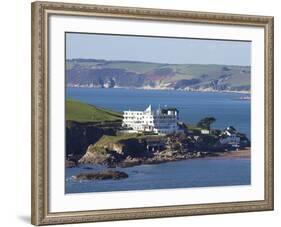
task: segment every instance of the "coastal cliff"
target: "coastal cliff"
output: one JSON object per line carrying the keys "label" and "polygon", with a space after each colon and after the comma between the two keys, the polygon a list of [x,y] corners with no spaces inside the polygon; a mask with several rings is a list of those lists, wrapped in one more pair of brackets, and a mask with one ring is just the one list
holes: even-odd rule
{"label": "coastal cliff", "polygon": [[206,145],[201,142],[197,143],[191,136],[182,133],[178,135],[162,136],[150,136],[138,134],[127,134],[115,136],[103,136],[99,141],[94,144],[89,145],[85,154],[79,161],[80,164],[100,164],[109,167],[126,167],[143,164],[156,164],[171,161],[184,160],[194,158],[209,156],[219,156],[217,152],[221,152],[225,151],[226,146],[220,145],[216,142],[208,145],[208,149],[205,149]]}
{"label": "coastal cliff", "polygon": [[66,159],[68,159],[77,162],[85,153],[89,145],[95,143],[104,135],[116,135],[116,131],[121,127],[122,117],[119,113],[108,110],[101,109],[91,105],[72,100],[67,99],[66,103]]}
{"label": "coastal cliff", "polygon": [[101,137],[99,141],[94,144],[89,145],[85,154],[79,161],[79,163],[84,164],[100,164],[112,167],[114,167],[122,163],[127,159],[145,159],[152,155],[146,150],[146,146],[145,137],[134,134],[125,134],[127,135],[115,136],[111,136],[105,135]]}
{"label": "coastal cliff", "polygon": [[82,123],[71,121],[67,121],[66,134],[66,155],[67,157],[71,156],[72,159],[77,160],[82,157],[85,153],[89,145],[92,144],[96,143],[103,135],[115,135],[116,131],[116,127],[120,127],[121,123],[119,122],[105,123],[101,125],[94,123]]}
{"label": "coastal cliff", "polygon": [[236,92],[250,92],[250,86],[251,66],[242,66],[189,64],[164,64],[148,62],[128,61],[113,61],[94,59],[72,59],[66,61],[66,83],[68,87],[83,87],[106,88],[126,88],[149,89],[162,89],[173,90],[196,91],[213,91]]}

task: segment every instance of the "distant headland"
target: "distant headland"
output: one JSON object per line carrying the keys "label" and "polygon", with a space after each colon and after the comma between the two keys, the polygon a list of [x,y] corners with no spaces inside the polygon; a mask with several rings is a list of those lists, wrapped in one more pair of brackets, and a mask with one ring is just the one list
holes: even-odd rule
{"label": "distant headland", "polygon": [[125,88],[146,89],[169,90],[194,91],[203,92],[229,92],[250,93],[251,66],[224,65],[182,64],[165,64],[148,62],[130,61],[114,61],[94,59],[71,59],[66,61],[66,87],[108,88]]}

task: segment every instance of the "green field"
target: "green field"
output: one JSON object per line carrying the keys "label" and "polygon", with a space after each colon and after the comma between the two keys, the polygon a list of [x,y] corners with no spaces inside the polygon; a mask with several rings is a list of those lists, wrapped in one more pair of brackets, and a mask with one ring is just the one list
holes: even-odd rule
{"label": "green field", "polygon": [[109,67],[114,68],[125,69],[128,71],[138,73],[146,73],[151,71],[162,66],[162,64],[153,63],[139,62],[112,62],[106,65]]}
{"label": "green field", "polygon": [[204,64],[165,64],[148,62],[128,61],[116,61],[92,59],[73,59],[66,61],[66,79],[67,85],[84,86],[107,87],[109,84],[111,88],[117,87],[122,88],[144,88],[148,86],[153,87],[160,88],[192,90],[199,90],[236,91],[250,91],[251,77],[251,66]]}
{"label": "green field", "polygon": [[66,120],[74,121],[79,122],[96,122],[115,121],[121,121],[122,119],[122,114],[108,110],[96,107],[95,106],[80,102],[75,100],[68,99],[67,98],[65,107],[66,115]]}

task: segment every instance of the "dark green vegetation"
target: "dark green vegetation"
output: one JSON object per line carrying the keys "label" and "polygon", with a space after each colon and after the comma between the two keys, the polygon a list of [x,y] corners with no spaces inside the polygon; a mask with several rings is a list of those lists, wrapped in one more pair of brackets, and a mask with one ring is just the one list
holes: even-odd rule
{"label": "dark green vegetation", "polygon": [[76,179],[81,180],[110,180],[108,179],[116,180],[128,178],[128,175],[124,172],[118,171],[114,171],[108,170],[110,171],[101,172],[97,172],[81,173],[75,176]]}
{"label": "dark green vegetation", "polygon": [[237,66],[215,65],[185,64],[164,64],[144,62],[126,61],[111,61],[91,59],[73,59],[66,61],[66,80],[67,86],[112,88],[116,87],[135,88],[149,88],[170,89],[200,91],[250,91],[250,78],[251,70],[250,66]]}
{"label": "dark green vegetation", "polygon": [[197,127],[201,127],[199,128],[210,130],[211,124],[212,124],[217,120],[213,117],[207,117],[202,119],[197,123]]}
{"label": "dark green vegetation", "polygon": [[82,103],[78,101],[67,99],[65,103],[66,105],[66,119],[67,121],[86,122],[96,122],[117,121],[121,121],[123,116],[119,113],[104,109],[95,107],[95,106],[83,103]]}
{"label": "dark green vegetation", "polygon": [[121,121],[113,122],[93,123],[82,123],[71,121],[67,121],[66,132],[66,156],[71,160],[77,161],[79,159],[84,155],[87,149],[90,144],[94,144],[102,137],[106,135],[112,136],[116,135],[116,131],[121,127]]}

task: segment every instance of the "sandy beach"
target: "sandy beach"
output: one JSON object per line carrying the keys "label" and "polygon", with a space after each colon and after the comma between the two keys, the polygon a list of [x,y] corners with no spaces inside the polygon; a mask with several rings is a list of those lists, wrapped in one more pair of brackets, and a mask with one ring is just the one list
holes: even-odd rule
{"label": "sandy beach", "polygon": [[237,158],[250,159],[251,157],[251,148],[249,147],[235,151],[223,152],[224,153],[220,152],[216,153],[217,156],[213,158],[227,158],[225,159]]}

